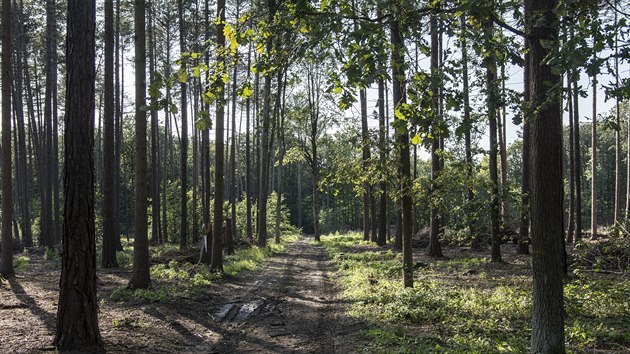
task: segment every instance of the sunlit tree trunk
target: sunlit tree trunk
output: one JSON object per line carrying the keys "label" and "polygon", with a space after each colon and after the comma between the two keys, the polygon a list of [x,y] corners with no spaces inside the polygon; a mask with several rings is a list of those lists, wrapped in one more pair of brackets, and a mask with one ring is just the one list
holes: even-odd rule
{"label": "sunlit tree trunk", "polygon": [[[215,142],[215,178],[214,191],[215,189],[213,227],[212,254],[210,267],[212,271],[223,272],[223,239],[222,235],[224,190],[223,186],[224,174],[224,105],[223,101],[225,84],[221,81],[218,88],[219,92],[216,107]],[[225,45],[224,27],[225,19],[225,0],[217,0],[217,12],[219,19],[217,26],[217,46],[222,49]],[[217,55],[217,62],[224,63],[225,59],[223,52],[220,50]]]}
{"label": "sunlit tree trunk", "polygon": [[[379,130],[379,162],[381,171],[385,174],[386,169],[387,156],[386,143],[385,109],[385,96],[384,91],[385,91],[383,78],[378,78],[378,108]],[[381,179],[379,184],[380,192],[379,207],[377,244],[380,246],[385,246],[387,239],[387,176],[386,174],[380,177]]]}
{"label": "sunlit tree trunk", "polygon": [[479,238],[475,226],[475,219],[472,214],[475,195],[472,188],[473,178],[473,166],[471,134],[473,123],[470,116],[471,109],[470,104],[469,84],[468,61],[467,32],[466,18],[463,14],[461,20],[461,32],[460,36],[462,51],[462,70],[463,98],[464,112],[463,123],[465,127],[464,137],[465,147],[465,156],[467,184],[466,201],[469,207],[467,215],[467,225],[472,239],[471,246],[472,249],[480,249]]}
{"label": "sunlit tree trunk", "polygon": [[[439,188],[438,181],[442,169],[442,165],[440,157],[440,138],[439,134],[435,132],[441,118],[439,110],[439,88],[436,79],[431,88],[433,92],[432,103],[432,109],[434,113],[435,125],[431,147],[431,175],[432,187],[431,193],[434,197]],[[429,245],[427,251],[428,255],[432,257],[442,257],[441,244],[440,246],[439,237],[441,229],[441,215],[435,203],[431,203],[430,212],[430,226]],[[436,15],[432,15],[430,21],[431,51],[431,62],[430,66],[432,76],[437,76],[439,68],[439,43],[438,24]]]}
{"label": "sunlit tree trunk", "polygon": [[368,127],[367,108],[367,100],[365,87],[359,90],[361,113],[361,134],[362,142],[361,140],[362,152],[362,165],[364,172],[364,177],[366,179],[363,183],[363,238],[366,242],[370,240],[370,231],[371,227],[370,212],[370,192],[369,181],[367,181],[367,176],[369,167],[370,152]]}
{"label": "sunlit tree trunk", "polygon": [[[487,104],[488,110],[489,132],[489,168],[491,184],[490,208],[491,228],[491,242],[492,246],[491,257],[492,262],[502,262],[500,246],[501,245],[500,224],[500,212],[499,181],[497,163],[497,103],[498,99],[497,94],[497,77],[496,54],[490,54],[484,59],[486,70]],[[484,35],[486,44],[491,52],[495,50],[492,46],[491,41],[494,35],[493,25],[491,21],[487,21]]]}
{"label": "sunlit tree trunk", "polygon": [[[271,75],[268,74],[264,76],[262,124],[260,142],[260,154],[258,200],[257,229],[259,246],[265,246],[267,243],[267,202],[269,186],[270,153],[271,147],[269,143],[270,139],[271,109],[270,110],[271,101]],[[269,24],[273,22],[277,8],[275,0],[268,0],[267,5],[269,12],[268,18]],[[265,48],[266,54],[271,55],[273,47],[273,36],[269,36],[266,42]]]}
{"label": "sunlit tree trunk", "polygon": [[[251,156],[250,133],[251,102],[251,98],[248,96],[246,100],[246,122],[245,143],[246,157],[245,165],[246,213],[246,236],[249,241],[253,240],[252,211],[252,182],[251,163],[252,165]],[[252,46],[250,42],[248,47],[247,62],[247,67],[251,67],[251,56]],[[251,76],[251,70],[247,70],[247,82],[250,82]]]}
{"label": "sunlit tree trunk", "polygon": [[[403,264],[403,287],[413,287],[413,264],[411,244],[413,222],[412,209],[411,188],[409,135],[408,131],[407,122],[397,118],[397,133],[396,138],[399,151],[399,157],[401,184],[400,197],[402,213],[402,242]],[[404,55],[405,49],[399,14],[395,12],[390,23],[392,54],[391,61],[393,84],[393,98],[395,109],[400,109],[401,105],[406,102],[406,96],[404,84],[405,70],[405,60]]]}

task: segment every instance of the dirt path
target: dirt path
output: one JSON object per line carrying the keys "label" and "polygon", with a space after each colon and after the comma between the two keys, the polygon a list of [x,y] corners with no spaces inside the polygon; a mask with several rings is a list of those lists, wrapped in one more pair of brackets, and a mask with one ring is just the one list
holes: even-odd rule
{"label": "dirt path", "polygon": [[352,322],[343,316],[343,310],[332,283],[327,277],[328,261],[324,248],[310,245],[307,241],[302,240],[288,246],[286,252],[275,258],[265,269],[263,274],[249,274],[237,282],[229,284],[239,296],[236,301],[221,306],[215,314],[224,323],[238,330],[238,335],[224,336],[213,348],[221,353],[242,352],[323,353],[348,352],[347,344],[352,341],[345,337],[351,333]]}
{"label": "dirt path", "polygon": [[[363,325],[345,316],[344,305],[328,275],[331,265],[325,250],[321,247],[313,246],[307,238],[286,246],[286,251],[273,257],[264,267],[209,286],[201,295],[193,298],[181,298],[161,303],[114,303],[109,296],[114,289],[127,283],[129,270],[99,271],[100,325],[106,351],[113,353],[318,353],[347,353],[357,351],[361,346],[355,334]],[[59,271],[42,271],[37,260],[33,260],[27,271],[11,282],[4,282],[0,287],[0,353],[27,352],[44,352],[52,350],[57,297]]]}

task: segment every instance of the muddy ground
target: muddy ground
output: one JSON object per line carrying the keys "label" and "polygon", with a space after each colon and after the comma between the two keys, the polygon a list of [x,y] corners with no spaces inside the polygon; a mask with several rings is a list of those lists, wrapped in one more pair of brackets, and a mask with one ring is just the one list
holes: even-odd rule
{"label": "muddy ground", "polygon": [[[130,269],[98,270],[100,314],[99,322],[106,352],[116,353],[344,353],[360,351],[362,346],[358,332],[364,325],[346,316],[345,306],[336,287],[328,277],[332,266],[324,248],[311,245],[309,240],[303,239],[287,246],[285,251],[270,259],[263,268],[254,271],[244,272],[233,278],[220,281],[209,286],[198,296],[157,303],[116,303],[109,298],[113,290],[126,284],[130,275]],[[41,255],[31,255],[29,263],[18,276],[0,285],[0,353],[25,353],[54,352],[53,342],[58,294],[59,271],[51,270],[50,261],[45,261]]]}

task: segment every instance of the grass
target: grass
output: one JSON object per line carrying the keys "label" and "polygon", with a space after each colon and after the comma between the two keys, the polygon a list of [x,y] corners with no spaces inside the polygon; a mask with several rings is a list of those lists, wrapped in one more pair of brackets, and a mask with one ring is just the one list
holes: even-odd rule
{"label": "grass", "polygon": [[30,262],[30,258],[27,254],[23,254],[25,255],[18,256],[14,258],[14,268],[15,272],[22,272],[29,263]]}
{"label": "grass", "polygon": [[[488,261],[484,258],[462,258],[444,261],[433,261],[415,272],[414,288],[402,289],[400,255],[365,245],[359,233],[341,236],[324,236],[321,243],[327,250],[338,266],[337,280],[344,289],[344,297],[352,303],[348,314],[372,323],[372,328],[361,333],[370,342],[365,352],[402,353],[414,352],[431,353],[519,353],[528,351],[531,328],[531,274],[504,274],[487,267],[485,272],[463,275],[460,270],[484,268]],[[630,281],[626,278],[591,274],[584,275],[579,273],[565,284],[566,331],[567,351],[575,353],[589,352],[600,349],[616,352],[630,349]]]}
{"label": "grass", "polygon": [[[281,243],[277,244],[273,242],[266,247],[253,247],[237,249],[233,254],[224,257],[224,273],[211,272],[206,265],[187,263],[181,263],[173,259],[167,264],[158,264],[151,266],[151,275],[153,288],[144,290],[130,290],[125,286],[120,286],[113,291],[110,297],[115,302],[164,302],[179,298],[201,296],[204,288],[216,281],[226,277],[234,276],[243,271],[258,269],[263,266],[268,258],[280,252],[284,251],[286,244],[297,241],[299,237],[298,235],[288,235],[282,238]],[[160,257],[177,252],[177,246],[167,245],[152,248],[151,253],[153,258]],[[123,252],[118,254],[126,254]]]}

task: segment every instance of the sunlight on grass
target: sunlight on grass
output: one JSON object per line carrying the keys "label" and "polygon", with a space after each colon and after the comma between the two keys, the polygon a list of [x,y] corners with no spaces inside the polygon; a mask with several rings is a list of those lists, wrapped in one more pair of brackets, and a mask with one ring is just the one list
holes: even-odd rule
{"label": "sunlight on grass", "polygon": [[[279,244],[271,241],[269,245],[263,248],[255,246],[238,249],[231,255],[224,257],[224,273],[211,272],[207,266],[202,264],[182,263],[172,259],[168,264],[157,264],[151,266],[151,275],[153,283],[153,289],[131,291],[124,286],[117,287],[111,295],[112,301],[123,302],[133,301],[144,302],[163,302],[178,298],[199,296],[204,288],[216,281],[227,276],[234,276],[243,271],[258,269],[265,264],[266,260],[276,254],[284,251],[287,244],[297,241],[300,237],[296,234],[284,236]],[[179,252],[178,245],[161,245],[152,248],[152,257],[164,257]],[[123,252],[118,255],[127,253]]]}
{"label": "sunlight on grass", "polygon": [[14,260],[14,270],[17,272],[22,272],[29,263],[31,258],[27,255],[20,255],[22,256],[15,257]]}
{"label": "sunlight on grass", "polygon": [[[433,262],[415,273],[415,287],[408,289],[402,289],[400,254],[375,248],[367,249],[360,233],[341,236],[328,235],[322,238],[322,243],[338,266],[338,281],[344,290],[343,296],[351,301],[350,315],[365,320],[375,327],[362,333],[370,342],[369,352],[476,353],[520,353],[528,351],[531,326],[531,276],[492,276],[495,281],[489,282],[486,274],[464,275],[452,270],[477,269],[488,262],[486,258],[467,258]],[[630,280],[622,277],[588,276],[579,275],[565,286],[567,317],[566,323],[567,351],[572,352],[591,351],[595,348],[617,350],[630,348]]]}

